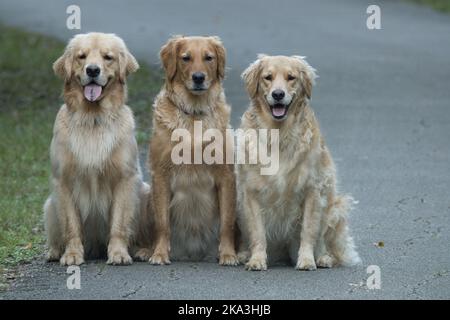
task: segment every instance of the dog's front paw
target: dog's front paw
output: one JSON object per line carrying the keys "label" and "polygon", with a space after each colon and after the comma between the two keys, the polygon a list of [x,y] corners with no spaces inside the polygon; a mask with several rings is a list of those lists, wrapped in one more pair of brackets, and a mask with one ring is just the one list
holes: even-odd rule
{"label": "dog's front paw", "polygon": [[296,269],[306,271],[312,271],[317,269],[315,262],[313,257],[300,257],[298,260],[296,267]]}
{"label": "dog's front paw", "polygon": [[262,271],[267,270],[267,259],[263,257],[251,257],[249,261],[245,264],[245,269],[251,271]]}
{"label": "dog's front paw", "polygon": [[109,253],[108,256],[107,264],[114,265],[128,265],[132,264],[133,261],[131,257],[128,253],[127,250],[121,249],[117,249],[119,250],[114,250]]}
{"label": "dog's front paw", "polygon": [[134,255],[134,259],[140,261],[149,261],[149,260],[152,255],[152,250],[151,250],[147,248],[140,248]]}
{"label": "dog's front paw", "polygon": [[327,254],[325,254],[323,255],[317,259],[316,263],[318,268],[331,268],[334,266],[335,262],[334,258]]}
{"label": "dog's front paw", "polygon": [[67,249],[63,255],[60,259],[60,264],[64,266],[76,265],[80,265],[84,263],[84,255],[82,250],[74,249]]}
{"label": "dog's front paw", "polygon": [[155,265],[167,265],[171,263],[169,259],[169,257],[168,253],[156,252],[150,257],[149,262],[150,264]]}
{"label": "dog's front paw", "polygon": [[239,261],[237,255],[233,253],[229,254],[221,254],[219,260],[219,264],[225,266],[235,266],[239,264]]}

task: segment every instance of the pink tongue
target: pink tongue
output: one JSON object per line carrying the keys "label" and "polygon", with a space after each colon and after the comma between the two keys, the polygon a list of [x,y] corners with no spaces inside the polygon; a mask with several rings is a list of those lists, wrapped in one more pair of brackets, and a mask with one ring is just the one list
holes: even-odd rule
{"label": "pink tongue", "polygon": [[274,107],[272,110],[273,115],[277,117],[284,116],[285,114],[285,110],[287,110],[283,107]]}
{"label": "pink tongue", "polygon": [[84,87],[84,95],[86,99],[90,101],[94,101],[98,99],[100,96],[102,92],[102,87],[98,85],[94,84],[90,84]]}

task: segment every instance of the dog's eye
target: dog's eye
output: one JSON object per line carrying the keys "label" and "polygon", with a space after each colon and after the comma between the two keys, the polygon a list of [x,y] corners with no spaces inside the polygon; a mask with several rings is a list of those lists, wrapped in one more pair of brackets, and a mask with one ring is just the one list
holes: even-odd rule
{"label": "dog's eye", "polygon": [[106,55],[105,54],[104,59],[109,61],[113,60],[113,57],[110,55]]}
{"label": "dog's eye", "polygon": [[206,61],[212,61],[213,59],[214,58],[210,55],[207,55],[205,58]]}
{"label": "dog's eye", "polygon": [[263,78],[269,81],[273,80],[272,79],[272,75],[268,75]]}
{"label": "dog's eye", "polygon": [[288,75],[288,81],[291,81],[296,79],[296,77],[292,75]]}
{"label": "dog's eye", "polygon": [[183,56],[182,59],[185,63],[186,62],[190,61],[190,56]]}
{"label": "dog's eye", "polygon": [[81,54],[77,57],[81,60],[82,60],[86,58],[86,55],[85,54]]}

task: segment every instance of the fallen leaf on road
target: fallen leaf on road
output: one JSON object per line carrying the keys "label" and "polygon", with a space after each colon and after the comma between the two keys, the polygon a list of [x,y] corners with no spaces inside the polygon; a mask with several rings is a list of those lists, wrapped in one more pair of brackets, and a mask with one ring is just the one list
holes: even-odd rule
{"label": "fallen leaf on road", "polygon": [[22,248],[28,250],[32,248],[32,243],[31,242],[29,243],[25,246]]}
{"label": "fallen leaf on road", "polygon": [[374,243],[374,245],[381,248],[382,247],[384,247],[384,242],[383,241],[379,241],[379,242]]}

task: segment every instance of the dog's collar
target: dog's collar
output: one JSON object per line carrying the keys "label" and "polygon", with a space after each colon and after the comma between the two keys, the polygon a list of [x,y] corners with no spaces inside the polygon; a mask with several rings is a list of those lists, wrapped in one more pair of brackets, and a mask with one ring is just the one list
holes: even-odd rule
{"label": "dog's collar", "polygon": [[[203,116],[207,113],[205,111],[201,110],[193,110],[192,112],[187,110],[183,104],[179,103],[173,99],[174,98],[169,95],[167,95],[167,98],[183,113],[188,116]],[[176,94],[175,95],[176,97]]]}

